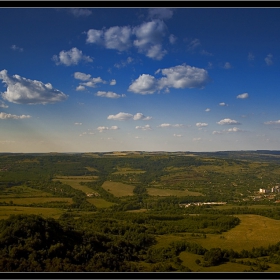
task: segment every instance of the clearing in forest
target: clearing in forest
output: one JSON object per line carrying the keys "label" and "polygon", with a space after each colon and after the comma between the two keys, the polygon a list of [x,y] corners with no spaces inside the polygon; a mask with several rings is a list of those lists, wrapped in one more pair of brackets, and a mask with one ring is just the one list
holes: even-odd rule
{"label": "clearing in forest", "polygon": [[126,184],[119,182],[105,181],[102,186],[105,190],[117,197],[129,196],[133,196],[134,195],[133,190],[135,187],[131,185]]}

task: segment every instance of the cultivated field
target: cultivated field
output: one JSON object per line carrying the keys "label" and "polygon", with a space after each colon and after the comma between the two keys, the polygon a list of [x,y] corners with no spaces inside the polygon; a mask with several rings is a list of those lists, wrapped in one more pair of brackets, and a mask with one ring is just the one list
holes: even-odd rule
{"label": "cultivated field", "polygon": [[98,208],[107,208],[115,204],[111,202],[109,202],[101,198],[88,198],[87,201],[94,205]]}
{"label": "cultivated field", "polygon": [[147,188],[147,191],[149,195],[154,196],[188,196],[199,196],[204,195],[198,192],[194,192],[186,190],[183,191],[179,190],[166,189],[152,188]]}
{"label": "cultivated field", "polygon": [[5,203],[10,203],[11,200],[13,204],[21,205],[25,205],[41,203],[54,202],[61,202],[67,204],[71,204],[72,202],[72,198],[56,197],[31,197],[13,198],[2,198],[2,196],[0,199],[0,203],[7,202]]}
{"label": "cultivated field", "polygon": [[[84,185],[81,185],[80,182],[88,182],[93,181],[89,179],[85,179],[84,180],[85,176],[79,177],[81,176],[73,176],[65,178],[60,177],[52,180],[57,181],[59,181],[64,184],[70,185],[71,187],[75,189],[80,190],[87,194],[88,193],[92,193],[94,192],[93,189],[90,188]],[[91,175],[90,177],[92,177]]]}
{"label": "cultivated field", "polygon": [[134,194],[133,192],[134,186],[117,182],[105,181],[102,186],[105,190],[113,194],[114,196],[118,197],[129,196],[133,196]]}
{"label": "cultivated field", "polygon": [[125,168],[118,168],[118,171],[117,171],[111,174],[128,174],[139,173],[143,173],[147,172],[139,169]]}
{"label": "cultivated field", "polygon": [[0,198],[25,197],[49,197],[53,196],[52,194],[35,189],[25,186],[12,186],[14,187],[5,188],[1,193]]}

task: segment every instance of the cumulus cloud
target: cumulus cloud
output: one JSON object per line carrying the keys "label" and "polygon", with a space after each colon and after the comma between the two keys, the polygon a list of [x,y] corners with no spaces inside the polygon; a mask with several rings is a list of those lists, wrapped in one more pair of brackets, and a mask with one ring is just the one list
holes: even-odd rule
{"label": "cumulus cloud", "polygon": [[206,108],[205,111],[206,112],[212,111],[211,110],[210,108]]}
{"label": "cumulus cloud", "polygon": [[54,55],[52,59],[56,62],[56,65],[58,65],[62,64],[68,66],[72,65],[76,65],[80,62],[83,61],[87,62],[91,62],[94,60],[88,56],[83,55],[82,51],[74,47],[70,50],[68,51],[64,51],[64,50],[59,53],[59,55]]}
{"label": "cumulus cloud", "polygon": [[116,80],[114,79],[110,81],[110,85],[116,85]]}
{"label": "cumulus cloud", "polygon": [[7,87],[7,91],[1,94],[3,99],[13,103],[22,104],[42,104],[53,103],[66,100],[69,97],[62,92],[56,89],[54,89],[50,83],[45,84],[39,81],[27,79],[18,75],[9,76],[6,69],[5,70],[0,71],[0,78]]}
{"label": "cumulus cloud", "polygon": [[249,97],[249,94],[248,93],[244,93],[239,95],[236,97],[239,99],[245,99]]}
{"label": "cumulus cloud", "polygon": [[204,127],[208,126],[208,123],[199,123],[201,122],[195,124],[197,125],[195,126],[200,127]]}
{"label": "cumulus cloud", "polygon": [[85,86],[80,85],[76,87],[76,91],[84,91],[86,89]]}
{"label": "cumulus cloud", "polygon": [[8,108],[10,106],[6,105],[3,101],[0,101],[0,108]]}
{"label": "cumulus cloud", "polygon": [[22,119],[31,118],[31,116],[29,115],[15,115],[9,114],[2,112],[0,114],[0,119]]}
{"label": "cumulus cloud", "polygon": [[76,122],[76,123],[73,124],[77,125],[82,125],[82,123]]}
{"label": "cumulus cloud", "polygon": [[227,132],[237,132],[244,131],[239,128],[235,127],[234,127],[229,129],[228,128]]}
{"label": "cumulus cloud", "polygon": [[121,97],[125,97],[126,95],[124,94],[120,95],[110,91],[106,92],[107,91],[98,91],[96,94],[96,96],[110,98],[116,99]]}
{"label": "cumulus cloud", "polygon": [[268,54],[265,59],[266,64],[269,66],[273,64],[273,60],[272,62],[273,55],[272,54]]}
{"label": "cumulus cloud", "polygon": [[74,78],[79,80],[86,81],[90,80],[91,76],[90,74],[86,74],[81,72],[75,72],[74,74]]}
{"label": "cumulus cloud", "polygon": [[141,113],[137,113],[133,116],[133,120],[150,120],[153,118],[150,116],[145,117],[147,116],[145,116]]}
{"label": "cumulus cloud", "polygon": [[150,9],[149,10],[149,17],[152,18],[164,19],[168,19],[172,18],[173,14],[173,10],[172,9],[164,8],[152,8]]}
{"label": "cumulus cloud", "polygon": [[115,49],[119,51],[125,51],[133,46],[137,48],[139,52],[144,54],[149,57],[153,59],[160,60],[167,53],[165,49],[164,51],[161,44],[164,36],[165,36],[166,26],[163,21],[159,19],[157,19],[147,22],[135,27],[125,26],[122,27],[118,26],[110,27],[109,29],[103,28],[102,30],[92,29],[88,30],[86,42],[88,43],[100,45],[108,49]]}
{"label": "cumulus cloud", "polygon": [[229,105],[223,102],[222,102],[218,104],[221,106],[227,106]]}
{"label": "cumulus cloud", "polygon": [[269,121],[264,123],[264,124],[269,125],[275,125],[273,124],[279,125],[280,124],[280,120],[276,120],[278,121]]}
{"label": "cumulus cloud", "polygon": [[78,90],[85,90],[85,86],[88,87],[96,87],[97,82],[98,83],[102,83],[104,84],[107,82],[101,79],[101,77],[93,78],[92,78],[90,74],[86,74],[81,72],[75,72],[74,74],[74,78],[80,80],[84,81],[82,82],[81,82],[79,86],[75,89]]}
{"label": "cumulus cloud", "polygon": [[75,8],[71,8],[70,11],[70,13],[74,15],[76,17],[86,17],[92,14],[92,11],[91,11],[87,9],[81,9]]}
{"label": "cumulus cloud", "polygon": [[104,126],[100,126],[96,129],[100,132],[102,132],[108,130],[117,130],[120,128],[117,126],[106,127]]}
{"label": "cumulus cloud", "polygon": [[123,51],[128,49],[132,46],[131,37],[132,33],[132,29],[128,26],[121,27],[117,26],[115,26],[105,30],[106,29],[100,30],[92,29],[88,30],[86,42],[89,43],[103,45],[105,48],[110,49],[115,49],[119,51]]}
{"label": "cumulus cloud", "polygon": [[240,123],[238,121],[227,118],[226,118],[222,120],[221,119],[218,123],[217,121],[217,124],[222,125],[239,125]]}
{"label": "cumulus cloud", "polygon": [[113,120],[120,120],[118,121],[128,120],[133,118],[133,115],[128,113],[121,112],[115,115],[110,115],[106,118],[108,119]]}
{"label": "cumulus cloud", "polygon": [[162,73],[163,77],[157,80],[155,77],[148,74],[143,74],[137,79],[129,86],[128,91],[141,94],[152,94],[158,90],[171,88],[203,88],[210,79],[206,70],[200,68],[192,67],[188,65],[183,64],[174,67],[156,70],[156,74]]}
{"label": "cumulus cloud", "polygon": [[11,48],[12,49],[16,51],[18,51],[22,52],[23,50],[24,49],[15,45],[12,45]]}
{"label": "cumulus cloud", "polygon": [[164,124],[160,124],[158,127],[162,128],[175,127],[176,128],[183,127],[183,124],[176,124],[162,123]]}
{"label": "cumulus cloud", "polygon": [[236,127],[233,127],[233,128],[222,130],[224,131],[213,131],[212,134],[222,134],[229,133],[234,132],[232,133],[239,132],[243,132],[245,131],[241,129]]}
{"label": "cumulus cloud", "polygon": [[151,129],[150,125],[147,125],[143,126],[138,126],[134,127],[137,129],[146,130],[151,130]]}

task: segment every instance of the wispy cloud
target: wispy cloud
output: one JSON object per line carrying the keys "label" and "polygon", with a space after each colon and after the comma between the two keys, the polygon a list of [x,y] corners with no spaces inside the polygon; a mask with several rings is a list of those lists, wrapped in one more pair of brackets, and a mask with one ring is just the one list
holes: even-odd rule
{"label": "wispy cloud", "polygon": [[173,134],[174,137],[182,137],[182,135],[180,134]]}
{"label": "wispy cloud", "polygon": [[6,105],[3,101],[0,101],[0,108],[8,108],[10,106]]}
{"label": "wispy cloud", "polygon": [[267,65],[269,66],[273,64],[272,57],[273,59],[273,55],[272,54],[268,54],[265,59],[264,59]]}
{"label": "wispy cloud", "polygon": [[206,112],[210,112],[212,110],[210,108],[206,108],[205,111]]}
{"label": "wispy cloud", "polygon": [[7,91],[2,93],[2,98],[10,102],[20,104],[44,104],[53,103],[66,100],[68,96],[62,92],[56,89],[54,89],[50,83],[45,84],[39,81],[27,79],[18,75],[9,76],[6,69],[5,70],[0,71],[0,78],[7,87]]}
{"label": "wispy cloud", "polygon": [[227,106],[229,105],[224,102],[222,102],[218,104],[221,106]]}
{"label": "wispy cloud", "polygon": [[173,14],[173,9],[165,8],[151,8],[151,10],[150,8],[148,12],[149,14],[149,18],[155,19],[153,18],[162,19],[168,19],[172,18]]}
{"label": "wispy cloud", "polygon": [[92,13],[93,12],[87,9],[71,8],[70,11],[70,13],[74,15],[76,17],[86,17],[91,15]]}
{"label": "wispy cloud", "polygon": [[85,87],[92,87],[92,88],[96,87],[97,84],[100,83],[106,84],[106,81],[102,80],[102,78],[100,77],[92,78],[90,74],[86,74],[81,72],[75,72],[74,74],[74,78],[80,80],[84,81],[80,83],[80,84],[76,89],[77,91],[81,91],[85,90]]}
{"label": "wispy cloud", "polygon": [[176,128],[183,127],[183,124],[176,124],[162,123],[164,124],[160,124],[158,127],[162,128],[175,127]]}
{"label": "wispy cloud", "polygon": [[236,97],[239,99],[246,99],[250,96],[249,95],[248,93],[242,93],[244,94],[240,94]]}
{"label": "wispy cloud", "polygon": [[208,73],[205,69],[193,67],[183,64],[174,67],[156,70],[156,74],[161,73],[164,77],[157,79],[153,76],[148,74],[143,74],[137,79],[129,86],[128,91],[140,94],[152,94],[157,91],[164,89],[173,88],[203,88],[210,80]]}
{"label": "wispy cloud", "polygon": [[150,120],[153,118],[151,116],[147,116],[147,117],[141,113],[137,113],[133,116],[133,120]]}
{"label": "wispy cloud", "polygon": [[108,130],[117,130],[120,128],[117,126],[106,127],[104,126],[100,126],[96,129],[100,132],[102,132]]}
{"label": "wispy cloud", "polygon": [[276,120],[278,121],[270,121],[264,122],[264,124],[269,125],[280,125],[280,120]]}
{"label": "wispy cloud", "polygon": [[2,112],[0,114],[0,119],[22,119],[31,118],[31,116],[29,115],[15,115],[9,114]]}
{"label": "wispy cloud", "polygon": [[232,68],[232,65],[228,62],[226,62],[223,67],[224,69],[228,69]]}
{"label": "wispy cloud", "polygon": [[253,61],[255,59],[255,55],[254,57],[253,53],[250,52],[248,55],[248,59],[249,61]]}
{"label": "wispy cloud", "polygon": [[150,125],[146,125],[144,126],[136,126],[135,129],[140,129],[145,131],[146,130],[152,130],[151,126]]}
{"label": "wispy cloud", "polygon": [[16,51],[18,51],[23,52],[23,48],[19,47],[15,45],[12,45],[11,48],[12,49]]}
{"label": "wispy cloud", "polygon": [[121,97],[125,97],[127,95],[123,94],[117,94],[113,92],[109,91],[108,92],[102,91],[98,91],[96,94],[96,96],[109,98],[116,99]]}
{"label": "wispy cloud", "polygon": [[82,51],[74,47],[70,50],[68,51],[64,51],[64,50],[59,53],[59,55],[54,55],[52,58],[52,60],[56,62],[56,65],[60,65],[62,64],[67,66],[76,65],[82,61],[89,62],[93,62],[93,59],[88,56],[83,55]]}
{"label": "wispy cloud", "polygon": [[226,118],[222,120],[221,119],[218,123],[217,121],[217,124],[222,125],[237,125],[242,124],[238,122],[238,121],[227,118]]}

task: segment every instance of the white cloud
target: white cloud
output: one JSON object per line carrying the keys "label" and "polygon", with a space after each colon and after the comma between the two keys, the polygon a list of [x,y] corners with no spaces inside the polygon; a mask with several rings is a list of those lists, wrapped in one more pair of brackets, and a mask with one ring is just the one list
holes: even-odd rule
{"label": "white cloud", "polygon": [[249,94],[248,93],[244,93],[239,95],[236,97],[239,99],[245,99],[249,97]]}
{"label": "white cloud", "polygon": [[96,129],[100,132],[102,132],[106,130],[117,130],[120,128],[117,126],[112,126],[109,128],[110,127],[100,126]]}
{"label": "white cloud", "polygon": [[71,13],[76,17],[86,17],[92,14],[92,11],[91,11],[87,9],[81,9],[75,8],[71,8],[70,10],[70,14]]}
{"label": "white cloud", "polygon": [[113,65],[115,66],[113,67],[120,68],[124,67],[133,62],[134,59],[130,57],[128,57],[124,62],[122,59],[121,63],[117,63]]}
{"label": "white cloud", "polygon": [[207,112],[212,111],[210,110],[212,109],[208,108],[204,110],[206,111],[204,112]]}
{"label": "white cloud", "polygon": [[121,112],[115,115],[110,115],[106,118],[108,119],[115,120],[123,121],[124,120],[128,120],[133,118],[133,115],[128,113]]}
{"label": "white cloud", "polygon": [[234,127],[229,129],[228,128],[227,132],[237,132],[244,131],[236,127]]}
{"label": "white cloud", "polygon": [[230,118],[226,118],[222,120],[221,119],[218,123],[217,121],[217,124],[222,125],[239,125],[240,123],[235,120],[229,119]]}
{"label": "white cloud", "polygon": [[150,120],[153,118],[149,116],[147,117],[142,114],[142,113],[138,113],[134,115],[133,118],[135,120]]}
{"label": "white cloud", "polygon": [[228,62],[226,62],[223,67],[224,69],[228,69],[232,68],[231,64]]}
{"label": "white cloud", "polygon": [[193,138],[193,141],[200,141],[202,139],[200,138]]}
{"label": "white cloud", "polygon": [[266,58],[265,59],[266,64],[269,66],[273,64],[272,57],[273,59],[273,55],[272,54],[268,54]]}
{"label": "white cloud", "polygon": [[76,87],[76,91],[84,91],[86,89],[85,86],[79,85],[80,86]]}
{"label": "white cloud", "polygon": [[132,31],[130,27],[126,26],[122,27],[116,26],[109,28],[106,32],[105,30],[104,37],[105,45],[107,49],[116,49],[120,51],[122,51],[126,50],[131,47],[131,39],[130,39]]}
{"label": "white cloud", "polygon": [[73,124],[77,125],[82,125],[82,123],[76,122],[76,123]]}
{"label": "white cloud", "polygon": [[146,130],[151,130],[151,129],[150,125],[147,125],[143,126],[138,126],[134,127],[137,129]]}
{"label": "white cloud", "polygon": [[167,127],[171,127],[172,125],[168,123],[162,123],[164,124],[160,124],[158,127],[164,128]]}
{"label": "white cloud", "polygon": [[137,47],[139,52],[144,54],[151,58],[159,60],[167,53],[166,50],[161,50],[161,43],[167,29],[166,26],[163,21],[159,20],[151,20],[153,21],[143,23],[142,25],[133,28],[133,34],[135,34],[136,38],[137,39],[133,41],[134,46]]}
{"label": "white cloud", "polygon": [[129,86],[128,91],[131,91],[135,93],[144,94],[153,94],[158,88],[158,82],[155,77],[152,76],[147,74],[143,74],[141,75],[140,75],[138,79],[137,79]]}
{"label": "white cloud", "polygon": [[156,70],[156,74],[162,73],[163,77],[157,80],[155,77],[148,74],[144,74],[140,75],[138,79],[137,79],[129,86],[128,91],[131,91],[135,93],[144,94],[153,94],[155,91],[170,87],[175,88],[203,88],[209,80],[208,74],[206,70],[200,68],[192,67],[184,64],[180,65],[174,67]]}
{"label": "white cloud", "polygon": [[174,137],[182,137],[182,135],[178,134],[173,134]]}
{"label": "white cloud", "polygon": [[209,125],[206,123],[196,123],[196,126],[199,127],[205,127]]}
{"label": "white cloud", "polygon": [[110,81],[110,85],[116,85],[116,80],[114,79]]}
{"label": "white cloud", "polygon": [[17,50],[21,52],[23,51],[23,48],[19,47],[15,45],[12,45],[11,48],[12,49],[16,51]]}
{"label": "white cloud", "polygon": [[173,10],[172,9],[164,8],[152,8],[150,9],[149,10],[149,17],[152,18],[164,19],[168,19],[172,18],[173,14]]}
{"label": "white cloud", "polygon": [[278,121],[270,121],[263,123],[267,125],[272,125],[276,124],[276,125],[280,124],[280,120],[276,120]]}
{"label": "white cloud", "polygon": [[223,102],[222,102],[218,104],[221,106],[227,106],[229,105]]}
{"label": "white cloud", "polygon": [[104,31],[103,30],[89,29],[87,33],[87,37],[86,41],[87,43],[104,44],[103,38],[104,34]]}
{"label": "white cloud", "polygon": [[96,94],[96,96],[110,98],[116,99],[121,97],[125,97],[125,94],[120,95],[110,91],[107,92],[103,91],[98,91]]}
{"label": "white cloud", "polygon": [[73,65],[77,65],[79,62],[83,61],[87,62],[91,62],[94,60],[88,56],[83,55],[82,51],[77,49],[78,48],[72,48],[71,50],[67,51],[61,51],[58,56],[56,55],[54,55],[52,59],[56,62],[57,65],[63,64],[67,66]]}
{"label": "white cloud", "polygon": [[7,70],[2,70],[0,73],[0,78],[7,87],[7,91],[1,94],[3,99],[7,100],[7,101],[19,104],[42,104],[53,103],[66,100],[69,97],[62,92],[56,89],[54,89],[50,83],[45,84],[39,81],[27,79],[18,75],[9,76],[7,73]]}
{"label": "white cloud", "polygon": [[75,72],[74,74],[74,78],[79,80],[86,81],[90,80],[91,76],[90,74],[86,74],[81,72]]}
{"label": "white cloud", "polygon": [[213,131],[212,134],[223,134],[223,132],[221,131]]}
{"label": "white cloud", "polygon": [[0,101],[0,108],[8,108],[10,106],[6,105],[3,101]]}
{"label": "white cloud", "polygon": [[8,113],[1,112],[0,115],[0,119],[22,119],[31,118],[31,116],[29,115],[19,115],[21,116],[17,115],[7,114]]}
{"label": "white cloud", "polygon": [[178,38],[174,35],[172,33],[169,37],[169,41],[171,44],[175,44],[175,43],[177,39]]}

